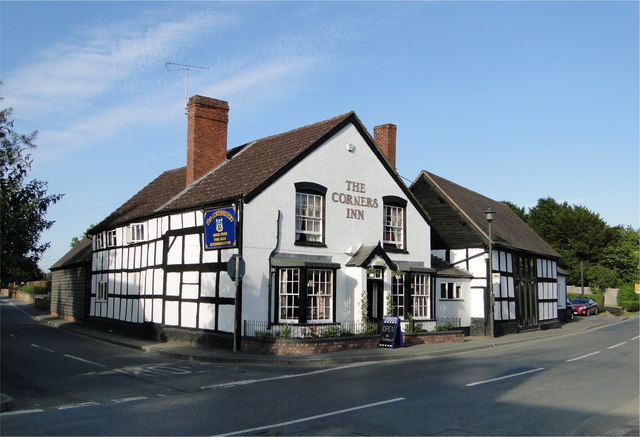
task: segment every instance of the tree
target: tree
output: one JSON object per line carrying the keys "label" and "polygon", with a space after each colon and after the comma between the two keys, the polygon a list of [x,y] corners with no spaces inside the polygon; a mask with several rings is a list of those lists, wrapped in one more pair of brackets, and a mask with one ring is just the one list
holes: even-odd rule
{"label": "tree", "polygon": [[[0,262],[0,284],[5,285],[9,283],[32,279],[33,270],[49,245],[39,241],[42,232],[52,226],[54,222],[46,219],[46,213],[49,206],[56,203],[63,197],[59,194],[47,195],[47,182],[35,179],[28,181],[28,174],[31,169],[32,159],[29,151],[35,148],[36,131],[25,135],[14,132],[13,108],[0,109],[0,138],[1,142],[0,157],[0,238],[1,245]],[[0,96],[0,102],[4,99]]]}
{"label": "tree", "polygon": [[91,224],[93,225],[90,225],[82,236],[78,237],[72,237],[70,244],[70,247],[73,248],[79,244],[80,242],[85,236],[91,228],[95,227],[95,224]]}
{"label": "tree", "polygon": [[521,219],[526,223],[528,220],[528,216],[526,212],[524,207],[520,207],[513,203],[509,201],[504,201],[500,202],[506,205]]}

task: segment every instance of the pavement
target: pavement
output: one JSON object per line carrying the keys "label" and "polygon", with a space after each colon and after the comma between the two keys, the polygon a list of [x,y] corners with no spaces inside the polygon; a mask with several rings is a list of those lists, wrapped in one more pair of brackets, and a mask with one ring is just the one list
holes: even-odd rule
{"label": "pavement", "polygon": [[[482,349],[500,347],[527,342],[574,334],[627,320],[628,316],[615,317],[608,313],[603,313],[587,317],[574,317],[573,321],[563,324],[560,328],[530,331],[493,338],[480,336],[466,337],[464,342],[411,345],[399,348],[378,348],[358,349],[309,355],[285,356],[262,355],[250,353],[175,342],[159,342],[125,336],[120,334],[98,330],[52,316],[47,312],[13,299],[8,299],[12,305],[18,306],[35,320],[48,325],[98,340],[154,354],[187,360],[226,363],[237,363],[275,365],[322,366],[362,362],[414,359],[449,355]],[[14,402],[10,397],[0,393],[0,411],[8,411]]]}

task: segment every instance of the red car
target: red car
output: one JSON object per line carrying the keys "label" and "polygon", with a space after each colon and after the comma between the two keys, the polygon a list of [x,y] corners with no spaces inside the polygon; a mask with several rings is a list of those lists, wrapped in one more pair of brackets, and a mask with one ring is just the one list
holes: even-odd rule
{"label": "red car", "polygon": [[571,300],[572,306],[575,314],[580,315],[584,315],[588,316],[591,314],[598,315],[598,308],[597,304],[593,299],[589,298],[583,298],[577,297]]}

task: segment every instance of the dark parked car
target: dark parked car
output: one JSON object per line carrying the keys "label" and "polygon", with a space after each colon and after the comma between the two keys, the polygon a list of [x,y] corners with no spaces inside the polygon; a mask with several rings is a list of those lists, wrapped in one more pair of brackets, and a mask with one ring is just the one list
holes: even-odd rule
{"label": "dark parked car", "polygon": [[573,306],[571,301],[568,299],[566,299],[566,320],[573,320],[574,316]]}
{"label": "dark parked car", "polygon": [[598,315],[598,310],[597,303],[593,299],[589,298],[583,298],[577,297],[571,300],[573,308],[574,313],[578,315],[584,315],[588,316],[592,314]]}

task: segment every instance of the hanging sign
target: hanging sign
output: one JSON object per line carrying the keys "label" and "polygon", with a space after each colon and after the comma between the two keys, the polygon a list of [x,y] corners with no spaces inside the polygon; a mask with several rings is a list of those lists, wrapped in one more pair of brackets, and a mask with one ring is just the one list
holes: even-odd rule
{"label": "hanging sign", "polygon": [[388,316],[384,316],[382,326],[379,347],[387,347],[394,348],[397,346],[402,347],[404,346],[401,329],[400,321],[400,317]]}
{"label": "hanging sign", "polygon": [[204,212],[204,250],[215,250],[236,247],[236,232],[237,214],[234,207],[229,207],[212,210],[208,210]]}

